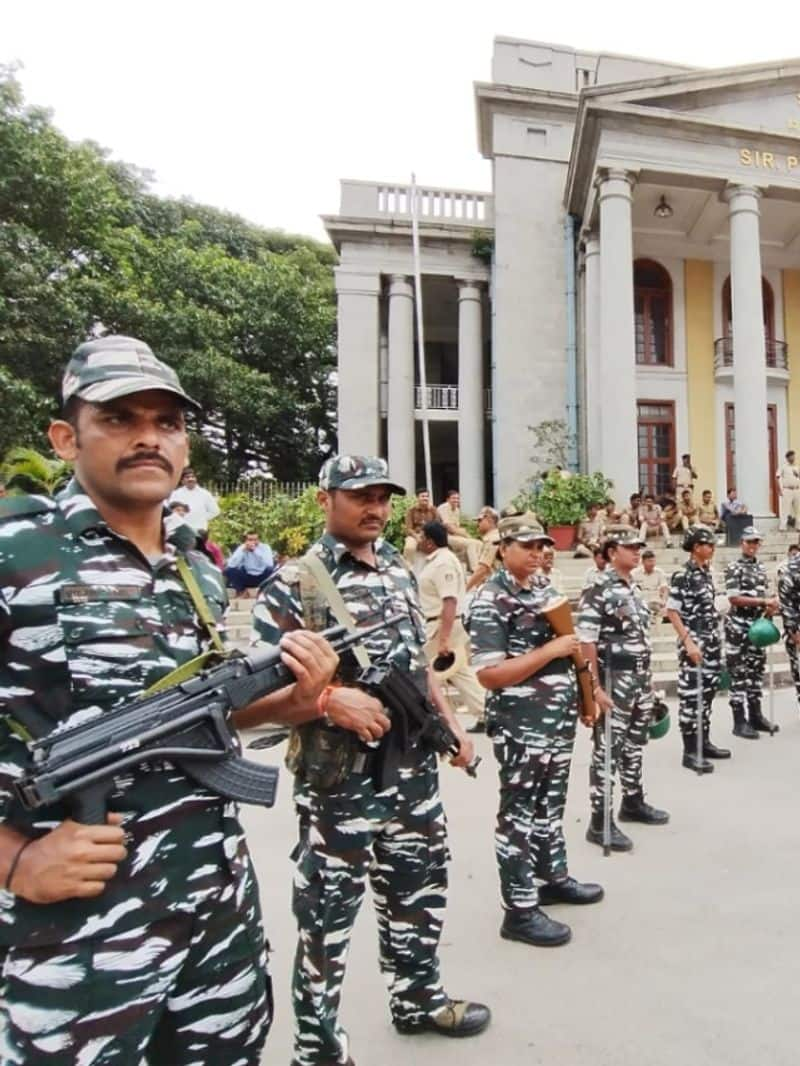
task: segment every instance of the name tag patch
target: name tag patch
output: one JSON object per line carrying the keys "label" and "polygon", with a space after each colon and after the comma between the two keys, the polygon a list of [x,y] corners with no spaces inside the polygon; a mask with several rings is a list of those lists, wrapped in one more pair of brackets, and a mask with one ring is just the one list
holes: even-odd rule
{"label": "name tag patch", "polygon": [[77,605],[92,602],[102,602],[139,601],[142,596],[142,590],[139,586],[129,585],[104,585],[64,584],[58,591],[56,595],[57,602],[62,605]]}

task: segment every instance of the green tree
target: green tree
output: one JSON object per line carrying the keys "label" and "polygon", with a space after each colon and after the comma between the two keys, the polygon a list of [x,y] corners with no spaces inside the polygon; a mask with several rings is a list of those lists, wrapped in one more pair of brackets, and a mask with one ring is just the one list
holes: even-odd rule
{"label": "green tree", "polygon": [[[314,475],[334,444],[335,303],[332,249],[315,241],[261,228],[212,207],[156,197],[148,191],[149,174],[108,158],[103,150],[91,143],[71,144],[53,125],[48,111],[26,105],[12,70],[0,67],[0,369],[34,389],[37,401],[56,403],[64,359],[81,340],[107,331],[142,336],[162,358],[174,365],[203,406],[195,425],[198,457],[222,476],[233,477],[256,465],[282,480],[302,480]],[[45,408],[33,405],[38,433],[46,423]]]}
{"label": "green tree", "polygon": [[5,458],[2,467],[2,476],[5,483],[10,489],[22,492],[52,495],[65,484],[71,475],[72,469],[69,463],[57,459],[49,458],[32,448],[17,447],[11,449]]}

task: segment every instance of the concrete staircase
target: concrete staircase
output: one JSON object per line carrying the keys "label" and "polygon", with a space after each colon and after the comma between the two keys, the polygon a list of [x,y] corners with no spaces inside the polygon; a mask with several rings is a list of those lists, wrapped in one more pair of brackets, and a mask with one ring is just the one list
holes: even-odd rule
{"label": "concrete staircase", "polygon": [[[665,693],[669,697],[677,694],[677,652],[674,632],[668,624],[658,623],[652,629],[654,688]],[[776,570],[779,564],[785,562],[788,544],[797,542],[798,534],[771,531],[766,533],[759,557],[766,567],[772,592],[777,590]],[[237,597],[232,599],[227,619],[227,631],[230,641],[237,647],[246,649],[250,635],[254,598]],[[571,553],[558,552],[555,566],[561,571],[567,596],[575,608],[581,591],[585,572],[594,563],[588,559],[574,559]],[[656,565],[670,578],[672,573],[683,566],[688,556],[679,548],[663,548],[660,539],[649,543],[656,553]],[[790,668],[782,641],[768,650],[776,687],[791,684]],[[724,567],[740,555],[738,548],[717,547],[713,563],[715,584],[719,592],[724,592]]]}

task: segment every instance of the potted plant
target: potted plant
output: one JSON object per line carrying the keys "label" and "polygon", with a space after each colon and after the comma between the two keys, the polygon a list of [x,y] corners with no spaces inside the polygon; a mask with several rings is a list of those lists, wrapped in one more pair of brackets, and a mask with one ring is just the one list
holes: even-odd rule
{"label": "potted plant", "polygon": [[613,484],[599,472],[591,475],[569,473],[559,469],[548,472],[535,498],[535,510],[539,519],[547,528],[557,550],[569,550],[574,546],[576,527],[585,516],[590,504],[604,505]]}

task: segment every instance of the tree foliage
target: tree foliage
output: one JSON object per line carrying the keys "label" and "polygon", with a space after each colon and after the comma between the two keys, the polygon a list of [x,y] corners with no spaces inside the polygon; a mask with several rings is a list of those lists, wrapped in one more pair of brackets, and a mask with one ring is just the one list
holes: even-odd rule
{"label": "tree foliage", "polygon": [[192,202],[157,197],[148,191],[148,174],[107,157],[94,143],[72,144],[55,128],[47,111],[26,105],[12,71],[0,67],[0,371],[0,395],[17,384],[32,390],[25,401],[39,431],[57,400],[61,370],[71,350],[83,339],[109,331],[139,336],[179,372],[188,391],[200,401],[203,410],[195,428],[204,464],[230,479],[257,465],[283,481],[313,477],[335,443],[332,375],[335,364],[335,305],[332,249],[311,240],[260,228],[234,215]]}

